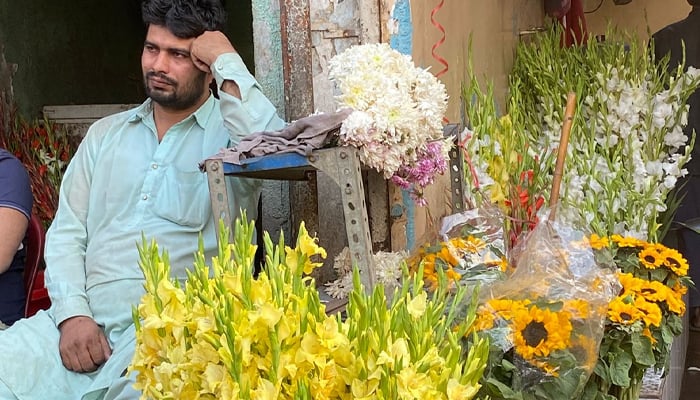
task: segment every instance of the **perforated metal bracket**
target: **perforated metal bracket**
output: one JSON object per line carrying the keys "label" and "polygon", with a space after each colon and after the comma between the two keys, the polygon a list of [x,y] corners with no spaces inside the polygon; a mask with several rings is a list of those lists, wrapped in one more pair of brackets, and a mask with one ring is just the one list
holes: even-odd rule
{"label": "perforated metal bracket", "polygon": [[452,205],[453,212],[457,213],[465,211],[464,180],[464,156],[459,146],[460,138],[460,130],[458,124],[449,124],[444,127],[444,137],[453,137],[455,142],[449,153],[450,185]]}
{"label": "perforated metal bracket", "polygon": [[[220,235],[219,228],[219,220],[223,219],[225,226],[231,227],[232,220],[230,207],[229,196],[226,185],[222,159],[209,159],[205,161],[205,166],[210,194],[213,217],[214,217],[217,239]],[[231,231],[229,239],[231,242],[233,233]]]}
{"label": "perforated metal bracket", "polygon": [[375,270],[371,253],[372,245],[369,226],[367,208],[365,202],[365,194],[361,170],[361,164],[358,150],[354,148],[344,147],[331,148],[313,152],[308,158],[310,164],[330,177],[338,186],[341,191],[346,231],[350,250],[353,261],[360,269],[361,282],[367,292],[371,292],[375,284]]}

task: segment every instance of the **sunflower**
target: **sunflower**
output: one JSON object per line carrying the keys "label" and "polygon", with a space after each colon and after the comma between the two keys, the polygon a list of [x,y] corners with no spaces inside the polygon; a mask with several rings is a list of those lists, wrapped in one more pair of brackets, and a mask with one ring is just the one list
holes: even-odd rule
{"label": "sunflower", "polygon": [[515,351],[525,359],[530,360],[536,357],[547,357],[554,351],[565,349],[570,344],[572,328],[569,312],[556,312],[534,306],[530,307],[516,310],[513,314],[514,343]]}
{"label": "sunflower", "polygon": [[623,288],[623,293],[639,293],[645,281],[641,279],[637,278],[631,273],[618,273],[617,275],[620,282]]}
{"label": "sunflower", "polygon": [[672,289],[666,299],[666,303],[669,310],[677,315],[682,316],[686,310],[686,306],[685,302],[682,297],[683,293],[673,290]]}
{"label": "sunflower", "polygon": [[584,300],[577,299],[575,300],[564,300],[563,310],[570,313],[574,318],[581,319],[585,319],[589,317],[590,313],[590,303]]}
{"label": "sunflower", "polygon": [[633,304],[628,303],[621,297],[617,297],[609,304],[608,317],[613,322],[623,325],[630,325],[642,319],[643,315],[641,311]]}
{"label": "sunflower", "polygon": [[643,247],[647,244],[645,241],[632,237],[622,237],[621,235],[614,234],[610,238],[613,242],[617,244],[618,247]]}
{"label": "sunflower", "polygon": [[688,287],[680,281],[678,281],[673,285],[672,289],[673,291],[681,296],[685,295],[687,293]]}
{"label": "sunflower", "polygon": [[652,302],[663,302],[667,299],[670,294],[671,290],[667,286],[662,283],[658,281],[645,281],[642,285],[639,292],[647,301]]}
{"label": "sunflower", "polygon": [[642,319],[647,326],[653,326],[660,327],[662,319],[662,315],[660,307],[655,303],[647,301],[644,297],[639,297],[635,299],[634,306],[640,311],[642,315]]}
{"label": "sunflower", "polygon": [[658,341],[654,338],[652,333],[649,327],[645,327],[642,331],[642,335],[648,337],[653,345],[655,345],[657,342]]}
{"label": "sunflower", "polygon": [[667,248],[662,252],[663,264],[666,266],[678,276],[686,276],[688,272],[689,265],[687,261],[681,254],[681,253],[674,249]]}
{"label": "sunflower", "polygon": [[513,313],[518,310],[525,309],[530,303],[528,299],[522,300],[500,299],[490,299],[484,309],[494,314],[498,314],[502,318],[508,320],[512,317]]}
{"label": "sunflower", "polygon": [[576,335],[572,342],[570,349],[577,359],[589,370],[593,370],[598,360],[598,351],[600,342],[591,336],[583,335]]}
{"label": "sunflower", "polygon": [[596,234],[592,234],[589,238],[589,243],[591,248],[598,250],[609,247],[610,243],[609,239],[606,237],[601,237]]}
{"label": "sunflower", "polygon": [[491,329],[494,327],[495,319],[495,314],[488,310],[481,307],[477,313],[475,321],[470,328],[468,335],[474,331],[481,331]]}
{"label": "sunflower", "polygon": [[655,269],[662,265],[664,261],[662,254],[655,246],[645,246],[638,254],[639,261],[641,265],[648,269]]}

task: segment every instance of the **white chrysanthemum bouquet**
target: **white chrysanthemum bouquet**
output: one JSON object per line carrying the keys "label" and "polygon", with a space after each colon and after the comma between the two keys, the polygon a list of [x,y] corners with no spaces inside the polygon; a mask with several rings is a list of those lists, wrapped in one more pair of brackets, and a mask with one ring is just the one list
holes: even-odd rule
{"label": "white chrysanthemum bouquet", "polygon": [[350,108],[354,110],[343,123],[340,132],[340,144],[358,147],[362,163],[375,169],[404,189],[411,189],[411,193],[418,204],[425,204],[421,190],[431,184],[435,176],[446,172],[450,140],[443,140],[443,121],[447,106],[447,94],[444,85],[428,71],[415,66],[410,56],[404,55],[393,49],[387,44],[365,44],[351,47],[329,61],[329,78],[335,82],[340,93],[336,96],[341,108]]}

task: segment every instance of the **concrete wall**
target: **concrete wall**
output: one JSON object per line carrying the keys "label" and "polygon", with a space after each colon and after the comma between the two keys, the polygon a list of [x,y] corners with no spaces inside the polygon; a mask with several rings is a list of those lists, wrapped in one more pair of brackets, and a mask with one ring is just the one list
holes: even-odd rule
{"label": "concrete wall", "polygon": [[[42,105],[140,103],[144,99],[140,66],[140,57],[144,34],[140,13],[140,0],[114,1],[72,0],[0,0],[0,43],[5,45],[4,53],[8,63],[18,64],[18,70],[13,79],[15,98],[22,114],[31,118],[39,116]],[[228,0],[227,7],[229,22],[227,32],[252,70],[253,64],[252,25],[250,3]]]}
{"label": "concrete wall", "polygon": [[[629,4],[617,6],[611,1],[603,1],[599,9],[592,13],[586,14],[587,24],[589,30],[593,35],[604,34],[608,23],[630,32],[635,32],[642,41],[648,39],[649,33],[653,33],[670,23],[677,21],[686,17],[691,8],[685,0],[633,0]],[[594,10],[601,0],[584,0],[585,10]]]}
{"label": "concrete wall", "polygon": [[[467,77],[468,65],[471,59],[476,76],[484,82],[493,82],[497,99],[502,104],[506,96],[508,75],[512,67],[515,46],[521,38],[520,33],[542,25],[544,21],[542,1],[528,0],[466,0],[445,2],[442,8],[437,10],[440,0],[411,1],[412,55],[417,65],[431,68],[432,72],[437,74],[445,68],[432,54],[433,48],[443,36],[435,24],[441,24],[445,31],[445,42],[434,51],[447,62],[447,71],[440,76],[448,91],[449,99],[447,118],[449,122],[461,123],[461,88]],[[437,231],[440,217],[451,213],[451,197],[449,179],[446,175],[426,192],[430,208],[415,207],[405,197],[392,196],[391,201],[392,218],[400,215],[392,227],[392,249],[411,248],[428,238],[431,233]],[[395,4],[402,4],[401,0],[397,0]],[[471,37],[471,53],[469,46]]]}
{"label": "concrete wall", "polygon": [[[514,49],[519,37],[519,32],[542,25],[544,16],[541,1],[523,0],[464,0],[460,1],[445,2],[443,7],[435,14],[434,19],[443,26],[446,32],[444,43],[435,51],[448,62],[448,72],[441,77],[448,89],[450,97],[448,117],[451,121],[458,122],[460,89],[466,78],[467,65],[471,57],[476,74],[494,82],[497,96],[504,99],[507,88],[507,76],[512,66]],[[430,66],[432,71],[436,73],[444,67],[432,57],[432,48],[443,34],[431,23],[431,13],[439,4],[440,0],[411,1],[414,29],[413,57],[419,65]],[[468,52],[470,36],[472,43],[472,54]]]}

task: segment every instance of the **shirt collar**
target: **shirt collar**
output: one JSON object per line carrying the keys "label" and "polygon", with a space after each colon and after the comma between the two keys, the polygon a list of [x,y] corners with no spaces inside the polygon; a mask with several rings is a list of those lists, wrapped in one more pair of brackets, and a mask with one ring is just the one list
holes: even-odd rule
{"label": "shirt collar", "polygon": [[[192,114],[185,119],[193,118],[199,126],[203,129],[205,128],[214,108],[216,101],[213,95],[210,94],[207,100]],[[149,97],[147,100],[135,109],[133,115],[129,118],[128,122],[140,122],[153,112],[153,105],[152,101]]]}

